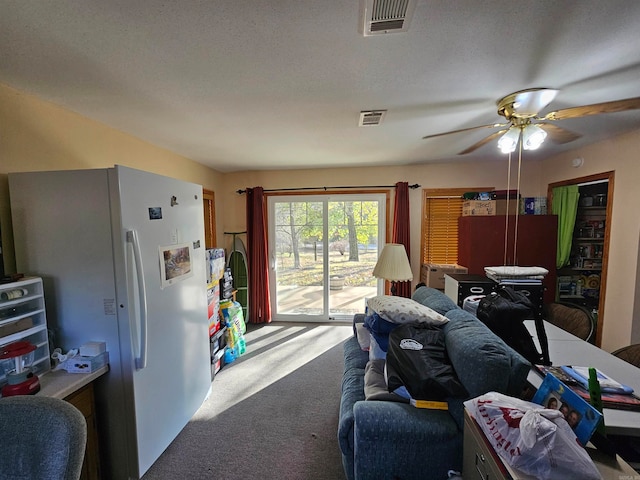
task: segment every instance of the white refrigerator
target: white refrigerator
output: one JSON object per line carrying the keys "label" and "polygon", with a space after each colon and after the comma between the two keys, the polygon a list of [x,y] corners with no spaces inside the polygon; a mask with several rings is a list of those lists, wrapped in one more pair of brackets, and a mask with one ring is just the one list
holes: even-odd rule
{"label": "white refrigerator", "polygon": [[95,382],[100,448],[104,479],[139,479],[180,432],[211,391],[211,374],[207,316],[203,202],[201,186],[121,166],[105,169],[15,173],[9,174],[10,199],[17,267],[19,272],[41,276],[44,280],[46,305],[53,343],[67,351],[89,341],[105,341],[109,354],[110,370]]}

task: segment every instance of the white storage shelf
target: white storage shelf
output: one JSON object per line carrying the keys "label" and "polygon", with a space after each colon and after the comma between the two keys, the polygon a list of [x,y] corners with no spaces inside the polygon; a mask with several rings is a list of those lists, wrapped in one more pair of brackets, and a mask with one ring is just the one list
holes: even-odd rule
{"label": "white storage shelf", "polygon": [[[33,366],[34,373],[41,374],[49,371],[51,367],[44,297],[42,281],[39,277],[30,277],[19,281],[0,285],[0,347],[18,341],[28,341],[37,347],[35,351]],[[26,294],[10,300],[2,300],[3,294],[14,290],[25,290]],[[0,366],[0,386],[5,384],[5,373]],[[24,324],[19,326],[15,324],[20,321]]]}

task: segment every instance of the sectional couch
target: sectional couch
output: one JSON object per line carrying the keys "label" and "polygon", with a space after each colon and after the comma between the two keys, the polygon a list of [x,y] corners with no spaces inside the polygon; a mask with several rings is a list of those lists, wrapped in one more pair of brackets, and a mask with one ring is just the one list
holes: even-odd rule
{"label": "sectional couch", "polygon": [[450,319],[443,327],[447,352],[456,373],[470,395],[466,398],[449,399],[449,411],[420,409],[399,401],[365,399],[365,369],[369,360],[369,353],[363,350],[357,338],[356,324],[363,321],[365,315],[357,315],[354,321],[354,335],[344,343],[344,368],[338,432],[338,436],[346,478],[350,480],[383,480],[446,479],[450,470],[460,471],[462,466],[463,424],[463,401],[493,391],[515,396],[521,395],[531,365],[519,354],[509,347],[472,314],[460,308],[439,290],[421,286],[414,292],[412,300],[428,307]]}

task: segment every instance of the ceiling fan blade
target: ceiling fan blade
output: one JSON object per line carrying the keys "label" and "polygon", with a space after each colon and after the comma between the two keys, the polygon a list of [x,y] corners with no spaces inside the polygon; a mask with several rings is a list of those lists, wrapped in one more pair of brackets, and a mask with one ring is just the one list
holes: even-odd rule
{"label": "ceiling fan blade", "polygon": [[545,115],[542,119],[547,120],[561,120],[571,118],[575,118],[604,113],[611,113],[629,110],[640,109],[640,97],[633,98],[576,107],[569,108],[551,112]]}
{"label": "ceiling fan blade", "polygon": [[576,140],[582,136],[582,135],[576,133],[556,125],[542,122],[544,123],[538,123],[536,124],[546,131],[552,141],[559,144],[564,144]]}
{"label": "ceiling fan blade", "polygon": [[447,132],[424,136],[423,139],[428,139],[446,135],[464,132],[478,129],[487,128],[491,128],[504,127],[510,124],[495,123],[491,124],[466,128]]}
{"label": "ceiling fan blade", "polygon": [[464,150],[458,153],[458,155],[464,155],[472,152],[502,135],[508,130],[501,130],[493,133],[476,143]]}

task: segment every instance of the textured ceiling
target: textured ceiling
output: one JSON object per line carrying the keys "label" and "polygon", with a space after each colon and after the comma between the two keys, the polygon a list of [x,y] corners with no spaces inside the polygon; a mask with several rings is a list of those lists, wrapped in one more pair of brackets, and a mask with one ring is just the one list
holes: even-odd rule
{"label": "textured ceiling", "polygon": [[[0,82],[37,96],[221,171],[342,166],[401,165],[472,158],[491,159],[499,156],[495,141],[462,158],[456,154],[484,137],[486,129],[424,140],[425,135],[501,121],[494,102],[508,93],[531,87],[554,87],[561,91],[545,111],[640,96],[640,1],[618,1],[418,1],[408,32],[365,37],[358,33],[359,0],[228,0],[208,1],[0,0]],[[559,148],[548,141],[535,155],[549,155],[640,127],[640,110],[563,121],[557,124],[584,136]],[[360,110],[388,109],[381,127],[357,127]]]}

